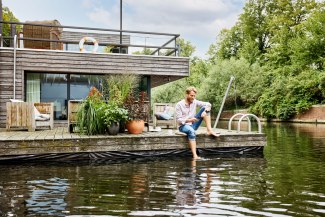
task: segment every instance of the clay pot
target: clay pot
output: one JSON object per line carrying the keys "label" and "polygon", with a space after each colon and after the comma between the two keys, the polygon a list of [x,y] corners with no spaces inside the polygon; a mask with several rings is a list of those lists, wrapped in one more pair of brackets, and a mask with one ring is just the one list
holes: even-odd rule
{"label": "clay pot", "polygon": [[126,123],[126,127],[129,133],[132,134],[139,134],[143,132],[144,128],[144,120],[131,120]]}
{"label": "clay pot", "polygon": [[119,123],[115,122],[114,122],[109,126],[108,127],[107,131],[108,129],[108,134],[111,135],[117,135],[119,131]]}

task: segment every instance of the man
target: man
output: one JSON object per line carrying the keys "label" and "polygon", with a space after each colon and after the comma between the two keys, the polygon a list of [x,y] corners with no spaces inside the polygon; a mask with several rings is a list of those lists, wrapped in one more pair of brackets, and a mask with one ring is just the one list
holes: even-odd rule
{"label": "man", "polygon": [[[213,136],[218,137],[219,135],[212,130],[211,123],[211,119],[210,115],[211,105],[209,102],[203,102],[195,99],[197,91],[195,87],[188,87],[185,92],[186,93],[185,98],[177,103],[175,113],[177,122],[179,125],[179,131],[187,134],[189,142],[189,146],[191,150],[194,159],[199,159],[199,158],[196,152],[196,131],[204,119],[207,129],[207,134]],[[196,111],[197,107],[201,107],[200,111],[197,114]]]}

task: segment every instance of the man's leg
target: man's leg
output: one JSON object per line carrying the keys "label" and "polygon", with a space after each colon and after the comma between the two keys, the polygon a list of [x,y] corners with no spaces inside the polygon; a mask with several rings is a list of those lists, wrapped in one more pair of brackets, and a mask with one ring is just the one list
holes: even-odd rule
{"label": "man's leg", "polygon": [[199,121],[194,123],[193,126],[193,127],[196,131],[200,125],[202,121],[202,118],[205,121],[207,129],[207,134],[212,136],[219,137],[219,134],[214,132],[211,125],[211,119],[210,112],[205,112],[205,108],[201,108],[200,110],[195,116]]}
{"label": "man's leg", "polygon": [[197,155],[196,150],[196,140],[189,140],[189,146],[191,150],[193,158],[194,159],[199,159],[201,158]]}
{"label": "man's leg", "polygon": [[199,158],[196,152],[196,135],[195,131],[192,126],[188,125],[184,125],[179,128],[180,132],[186,133],[188,138],[189,143],[189,147],[190,147],[192,153],[193,159],[199,159]]}
{"label": "man's leg", "polygon": [[203,116],[203,120],[204,120],[206,124],[207,130],[208,135],[211,135],[217,137],[220,135],[216,133],[215,133],[212,128],[211,123],[211,116],[208,114],[204,115]]}

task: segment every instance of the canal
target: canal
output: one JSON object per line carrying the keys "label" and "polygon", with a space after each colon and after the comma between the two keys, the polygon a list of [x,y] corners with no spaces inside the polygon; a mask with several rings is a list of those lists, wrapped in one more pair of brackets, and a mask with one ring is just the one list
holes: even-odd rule
{"label": "canal", "polygon": [[242,158],[209,156],[195,162],[191,158],[183,157],[144,159],[135,159],[116,162],[97,161],[93,162],[68,162],[60,164],[43,163],[18,165],[0,165],[0,216],[325,216],[325,125],[305,124],[268,124],[263,126],[263,130],[267,135],[267,145],[264,150],[264,157],[250,157]]}

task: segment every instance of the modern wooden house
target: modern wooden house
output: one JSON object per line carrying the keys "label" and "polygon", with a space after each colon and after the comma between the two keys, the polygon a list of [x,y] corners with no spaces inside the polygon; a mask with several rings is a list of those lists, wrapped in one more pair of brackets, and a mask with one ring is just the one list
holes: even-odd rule
{"label": "modern wooden house", "polygon": [[[116,30],[67,26],[62,26],[58,21],[46,22],[29,22],[24,23],[0,21],[4,25],[9,25],[11,35],[0,35],[0,127],[6,127],[6,103],[13,99],[19,99],[29,102],[54,102],[54,115],[56,120],[67,120],[67,101],[73,99],[82,99],[87,96],[89,90],[92,86],[101,87],[101,76],[109,74],[115,74],[132,73],[140,75],[142,79],[140,87],[142,91],[146,91],[150,97],[151,88],[185,77],[189,75],[189,59],[177,55],[179,48],[176,44],[177,34],[173,34]],[[146,37],[153,36],[166,37],[166,42],[159,45],[139,44],[135,39],[139,35]],[[90,37],[98,42],[98,48],[97,52],[92,52],[93,44],[85,45],[86,52],[81,52],[79,48],[80,40],[84,37]],[[133,55],[131,49],[136,48],[149,48],[153,50],[152,55]],[[109,47],[112,53],[107,53],[105,47]],[[165,55],[160,55],[163,49]]]}

